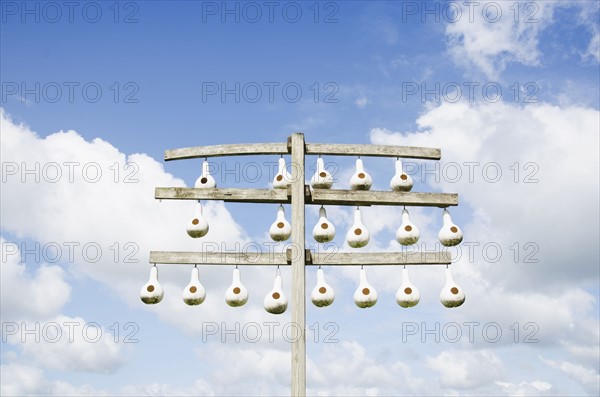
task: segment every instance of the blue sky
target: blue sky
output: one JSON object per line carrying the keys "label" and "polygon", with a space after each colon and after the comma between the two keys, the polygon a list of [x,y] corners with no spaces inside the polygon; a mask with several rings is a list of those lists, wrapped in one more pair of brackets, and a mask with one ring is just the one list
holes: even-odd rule
{"label": "blue sky", "polygon": [[[307,142],[366,143],[441,147],[439,172],[423,176],[436,162],[410,163],[416,191],[457,192],[461,203],[450,211],[466,236],[452,269],[468,300],[460,309],[445,310],[437,299],[444,280],[442,267],[411,269],[411,280],[421,289],[421,303],[412,309],[401,309],[393,299],[400,282],[400,268],[369,268],[369,279],[380,295],[376,307],[361,311],[352,302],[359,269],[324,269],[337,297],[333,307],[318,309],[307,302],[307,325],[318,323],[318,343],[309,343],[308,388],[311,395],[597,395],[600,382],[598,238],[599,9],[596,1],[480,2],[471,19],[463,2],[276,2],[270,22],[268,2],[77,2],[71,18],[64,3],[1,1],[0,66],[2,121],[2,394],[108,395],[171,394],[232,395],[289,394],[289,345],[279,333],[272,343],[264,332],[258,343],[221,341],[222,323],[231,329],[270,321],[289,322],[289,313],[275,319],[262,308],[262,296],[270,290],[275,270],[255,267],[241,270],[251,297],[247,307],[227,308],[222,297],[230,281],[231,268],[209,267],[199,270],[208,298],[199,308],[187,308],[179,297],[190,276],[187,266],[158,267],[166,298],[156,308],[142,305],[137,292],[149,277],[148,250],[197,250],[209,242],[229,250],[266,241],[277,206],[207,203],[205,210],[212,230],[201,242],[188,238],[184,230],[193,204],[153,200],[153,186],[192,186],[200,171],[201,160],[163,162],[164,149],[230,143],[284,142],[292,132],[303,131]],[[213,159],[218,186],[269,188],[276,156]],[[400,251],[394,236],[400,222],[401,209],[373,207],[362,212],[373,239],[363,252]],[[74,341],[21,340],[23,328],[69,323],[101,325],[102,338],[92,343],[76,331]],[[421,231],[420,249],[434,249],[441,218],[439,210],[414,208],[410,215]],[[393,160],[364,158],[377,190],[388,190]],[[350,208],[330,207],[327,212],[338,230],[335,243],[345,251],[344,234],[352,223]],[[325,158],[335,172],[336,188],[347,188],[354,164],[352,157]],[[91,164],[103,173],[96,183],[83,178],[80,169]],[[480,332],[486,324],[503,331],[498,342],[489,342]],[[454,323],[461,324],[462,338],[454,344],[443,337]],[[317,220],[317,208],[307,209],[307,230]],[[473,341],[468,338],[468,321],[480,323]],[[262,171],[255,182],[246,178],[249,165]],[[102,247],[97,262],[82,247]],[[78,164],[72,183],[67,178],[69,160]],[[57,183],[49,181],[53,163],[62,173]],[[307,289],[314,287],[315,270],[307,269]],[[423,332],[438,325],[439,343]],[[284,290],[289,294],[290,269],[283,269]],[[207,324],[219,324],[219,334],[207,336]],[[328,331],[335,330],[335,343],[323,343]],[[61,247],[61,260],[53,260],[55,246]],[[73,259],[68,258],[68,244],[75,247]],[[135,344],[122,340],[131,331]],[[535,343],[523,343],[530,332]],[[38,172],[22,175],[37,164]],[[476,167],[470,180],[468,163]],[[417,323],[416,335],[407,331]],[[256,8],[262,15],[253,22]]]}

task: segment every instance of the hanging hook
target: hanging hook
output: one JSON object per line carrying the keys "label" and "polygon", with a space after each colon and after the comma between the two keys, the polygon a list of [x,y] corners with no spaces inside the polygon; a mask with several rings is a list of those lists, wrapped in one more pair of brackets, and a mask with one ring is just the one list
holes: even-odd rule
{"label": "hanging hook", "polygon": [[205,157],[205,161],[208,161],[208,157]]}
{"label": "hanging hook", "polygon": [[403,210],[406,210],[406,206],[403,206]]}
{"label": "hanging hook", "polygon": [[280,158],[283,158],[283,154],[282,155],[281,153]]}
{"label": "hanging hook", "polygon": [[194,267],[197,268],[197,264],[195,264]]}
{"label": "hanging hook", "polygon": [[364,269],[364,267],[365,266],[361,265],[361,269]]}
{"label": "hanging hook", "polygon": [[446,269],[450,268],[449,267],[448,263],[447,265],[446,263]]}
{"label": "hanging hook", "polygon": [[403,265],[403,269],[406,269],[406,265]]}
{"label": "hanging hook", "polygon": [[157,267],[156,263],[153,263],[153,267]]}
{"label": "hanging hook", "polygon": [[320,266],[319,264],[318,269],[321,269],[321,265]]}
{"label": "hanging hook", "polygon": [[238,269],[238,265],[236,263],[235,268],[236,269]]}

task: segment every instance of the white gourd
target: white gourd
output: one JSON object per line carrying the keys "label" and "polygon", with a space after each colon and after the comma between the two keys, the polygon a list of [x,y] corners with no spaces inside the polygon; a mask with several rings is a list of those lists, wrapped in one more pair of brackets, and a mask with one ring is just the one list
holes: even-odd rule
{"label": "white gourd", "polygon": [[366,246],[368,243],[370,238],[370,234],[367,229],[362,222],[361,213],[359,208],[356,208],[354,215],[354,223],[346,235],[346,241],[349,246],[353,248],[360,248]]}
{"label": "white gourd", "polygon": [[395,174],[392,178],[390,182],[390,186],[393,191],[409,192],[413,186],[413,181],[410,175],[404,173],[401,160],[397,158],[395,165]]}
{"label": "white gourd", "polygon": [[360,270],[360,281],[354,295],[354,300],[356,305],[361,308],[367,308],[371,307],[375,305],[377,301],[377,292],[368,282],[365,270],[362,267]]}
{"label": "white gourd", "polygon": [[396,294],[396,300],[398,304],[402,307],[407,308],[415,306],[419,303],[420,299],[420,293],[418,289],[414,286],[410,280],[407,268],[403,268],[402,273],[402,282]]}
{"label": "white gourd", "polygon": [[264,301],[264,307],[266,311],[272,314],[281,314],[285,312],[288,306],[288,301],[282,289],[282,282],[280,272],[277,268],[277,273],[274,281],[274,285],[272,290],[265,296]]}
{"label": "white gourd", "polygon": [[446,268],[445,273],[446,277],[446,281],[444,286],[440,294],[440,300],[442,304],[446,307],[451,308],[457,307],[463,304],[465,300],[465,295],[463,291],[454,281],[451,272],[450,268]]}
{"label": "white gourd", "polygon": [[319,157],[316,164],[317,164],[315,173],[311,179],[311,186],[316,189],[329,189],[333,184],[333,178],[331,174],[325,168],[323,159]]}
{"label": "white gourd", "polygon": [[438,234],[439,240],[441,244],[448,247],[455,246],[461,243],[463,239],[463,234],[461,230],[457,225],[453,223],[449,212],[444,208],[443,217],[443,224]]}
{"label": "white gourd", "polygon": [[336,230],[334,225],[328,220],[326,211],[324,207],[319,208],[319,219],[313,229],[313,236],[316,241],[320,243],[324,243],[332,241],[334,239]]}
{"label": "white gourd", "polygon": [[283,205],[280,205],[278,209],[276,220],[274,221],[269,230],[269,233],[272,240],[277,241],[284,241],[288,239],[291,235],[291,226],[289,222],[285,218],[285,213]]}
{"label": "white gourd", "polygon": [[158,280],[158,271],[156,266],[153,266],[151,269],[149,281],[141,288],[140,293],[140,297],[142,301],[146,304],[157,304],[163,299],[164,295],[164,291],[161,285]]}
{"label": "white gourd", "polygon": [[414,244],[419,241],[420,233],[418,227],[410,220],[409,213],[406,209],[403,209],[402,216],[402,224],[398,229],[396,233],[396,238],[398,242],[402,245],[406,246]]}
{"label": "white gourd", "polygon": [[278,189],[286,189],[291,183],[292,179],[286,168],[286,164],[285,160],[282,156],[278,161],[278,171],[274,178],[273,183],[273,188]]}
{"label": "white gourd", "polygon": [[333,303],[335,296],[334,292],[331,286],[326,283],[323,271],[320,267],[317,271],[317,283],[313,290],[311,294],[311,300],[314,305],[318,307],[325,307],[330,305]]}
{"label": "white gourd", "polygon": [[208,223],[203,214],[202,206],[199,200],[195,207],[194,214],[193,218],[188,222],[186,230],[188,235],[193,238],[199,238],[204,236],[208,233],[209,227]]}
{"label": "white gourd", "polygon": [[205,159],[202,166],[202,173],[200,177],[196,180],[195,185],[196,188],[216,188],[216,182],[214,178],[210,173],[209,168],[209,163]]}
{"label": "white gourd", "polygon": [[350,183],[352,190],[368,190],[371,188],[372,182],[371,176],[364,170],[363,163],[360,158],[356,160],[356,170],[351,178]]}
{"label": "white gourd", "polygon": [[248,292],[245,286],[241,282],[240,272],[238,268],[235,268],[233,272],[233,279],[232,283],[226,292],[225,297],[226,302],[229,306],[236,307],[242,306],[247,303],[248,299]]}
{"label": "white gourd", "polygon": [[201,304],[204,302],[206,295],[206,290],[200,282],[199,277],[199,271],[197,267],[194,267],[192,270],[190,282],[185,288],[182,293],[182,297],[184,302],[188,305],[192,306]]}

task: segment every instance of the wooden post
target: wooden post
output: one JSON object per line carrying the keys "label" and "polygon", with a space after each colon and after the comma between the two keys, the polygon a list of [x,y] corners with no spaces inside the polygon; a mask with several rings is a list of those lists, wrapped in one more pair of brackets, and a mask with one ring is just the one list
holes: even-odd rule
{"label": "wooden post", "polygon": [[304,172],[305,150],[304,134],[295,132],[291,137],[292,184],[291,188],[292,252],[291,264],[292,286],[291,300],[293,329],[299,330],[301,335],[294,335],[291,352],[291,395],[301,397],[306,396],[306,347],[305,330],[306,326],[305,315],[305,291],[306,287],[305,280],[305,180]]}

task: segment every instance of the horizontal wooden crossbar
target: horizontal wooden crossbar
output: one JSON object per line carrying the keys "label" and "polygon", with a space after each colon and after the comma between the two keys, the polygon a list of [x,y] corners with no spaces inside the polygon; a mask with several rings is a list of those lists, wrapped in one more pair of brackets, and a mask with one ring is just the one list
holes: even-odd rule
{"label": "horizontal wooden crossbar", "polygon": [[[388,191],[364,191],[317,189],[312,190],[307,187],[305,191],[305,198],[306,204],[321,205],[346,205],[359,206],[380,205],[413,206],[445,207],[458,205],[458,195],[449,193],[398,192]],[[220,188],[206,189],[174,187],[156,187],[155,192],[155,199],[202,200],[220,200],[228,202],[282,203],[291,203],[290,193],[284,189],[258,189]]]}
{"label": "horizontal wooden crossbar", "polygon": [[243,202],[266,203],[290,203],[291,199],[286,189],[251,189],[229,188],[214,188],[210,189],[188,188],[179,188],[157,187],[155,190],[155,199],[208,200],[220,200],[228,202]]}
{"label": "horizontal wooden crossbar", "polygon": [[[351,156],[384,157],[396,157],[418,159],[428,159],[437,160],[441,159],[441,150],[437,148],[432,148],[405,146],[344,144],[307,143],[305,147],[305,155],[314,155]],[[165,161],[211,157],[233,156],[240,155],[281,155],[291,153],[288,143],[268,143],[254,144],[233,144],[192,147],[166,150],[164,156]]]}
{"label": "horizontal wooden crossbar", "polygon": [[[379,253],[353,253],[345,252],[313,253],[306,249],[306,266],[337,266],[404,265],[451,265],[451,256],[449,252],[423,252],[397,253],[393,252]],[[151,251],[149,263],[166,264],[195,264],[218,265],[290,265],[294,253],[289,249],[284,253],[278,253],[246,252],[242,253],[222,252],[185,252]]]}
{"label": "horizontal wooden crossbar", "polygon": [[437,160],[441,159],[441,150],[437,148],[414,147],[408,146],[375,145],[345,144],[337,144],[307,143],[305,151],[307,155],[325,155],[348,156],[390,157],[397,157],[417,159],[430,159]]}

